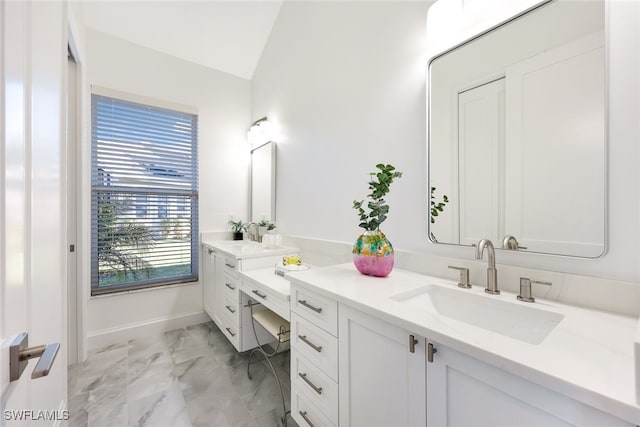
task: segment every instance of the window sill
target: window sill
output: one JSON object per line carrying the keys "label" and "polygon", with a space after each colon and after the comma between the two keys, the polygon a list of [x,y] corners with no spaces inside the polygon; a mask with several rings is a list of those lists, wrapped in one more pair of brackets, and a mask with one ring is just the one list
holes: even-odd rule
{"label": "window sill", "polygon": [[137,293],[159,291],[181,287],[197,285],[201,282],[198,280],[196,281],[188,282],[157,286],[145,288],[129,290],[116,291],[99,295],[93,295],[89,297],[90,300],[121,296],[129,294],[133,294]]}

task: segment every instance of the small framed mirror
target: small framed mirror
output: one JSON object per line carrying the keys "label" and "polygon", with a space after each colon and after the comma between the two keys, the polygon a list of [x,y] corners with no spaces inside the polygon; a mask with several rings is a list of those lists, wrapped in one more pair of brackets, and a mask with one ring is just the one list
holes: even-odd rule
{"label": "small framed mirror", "polygon": [[251,150],[251,176],[250,180],[251,184],[251,221],[256,223],[265,220],[275,224],[276,178],[276,142],[268,142]]}

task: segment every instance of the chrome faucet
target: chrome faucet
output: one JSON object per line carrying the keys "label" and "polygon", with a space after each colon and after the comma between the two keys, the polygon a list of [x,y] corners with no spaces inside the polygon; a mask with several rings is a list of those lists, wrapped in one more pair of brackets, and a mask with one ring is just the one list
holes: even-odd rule
{"label": "chrome faucet", "polygon": [[515,237],[511,235],[506,235],[503,240],[502,247],[504,249],[512,250],[527,249],[527,247],[521,246]]}
{"label": "chrome faucet", "polygon": [[481,260],[483,257],[484,250],[486,247],[488,254],[487,285],[484,292],[495,295],[500,294],[500,290],[498,289],[497,276],[497,271],[495,267],[495,250],[493,245],[491,241],[487,239],[481,239],[477,246],[475,254],[475,258]]}
{"label": "chrome faucet", "polygon": [[[248,236],[251,241],[258,241],[259,236],[258,225],[254,222],[252,222],[248,224],[246,228]],[[252,226],[254,226],[254,232],[250,231]]]}

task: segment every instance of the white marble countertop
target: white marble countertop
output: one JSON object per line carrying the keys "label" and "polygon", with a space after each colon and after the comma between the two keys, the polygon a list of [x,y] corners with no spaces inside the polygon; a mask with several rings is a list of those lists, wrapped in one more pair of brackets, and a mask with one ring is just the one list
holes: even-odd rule
{"label": "white marble countertop", "polygon": [[289,273],[285,277],[293,283],[310,288],[317,292],[444,345],[555,391],[632,423],[640,425],[640,407],[636,402],[634,359],[634,345],[638,319],[563,304],[538,298],[535,303],[526,306],[563,314],[564,318],[540,344],[531,344],[447,317],[434,312],[391,299],[391,296],[432,284],[514,304],[526,304],[516,300],[516,294],[503,291],[501,295],[486,295],[483,286],[477,285],[468,290],[459,289],[454,281],[396,269],[385,279],[360,275],[351,263],[334,266]]}
{"label": "white marble countertop", "polygon": [[285,246],[279,246],[275,248],[267,248],[262,243],[246,240],[213,240],[202,238],[200,243],[222,253],[226,256],[238,259],[258,258],[258,257],[293,254],[298,252],[297,248]]}

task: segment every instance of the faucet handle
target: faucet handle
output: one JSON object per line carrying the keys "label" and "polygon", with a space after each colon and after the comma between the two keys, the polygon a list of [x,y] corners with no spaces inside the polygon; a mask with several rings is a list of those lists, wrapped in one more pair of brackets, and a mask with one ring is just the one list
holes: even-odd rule
{"label": "faucet handle", "polygon": [[532,284],[535,283],[550,286],[553,284],[547,281],[539,281],[521,277],[520,280],[520,293],[517,297],[518,300],[531,303],[535,302],[535,299],[532,294]]}
{"label": "faucet handle", "polygon": [[467,268],[453,266],[449,266],[447,267],[451,269],[458,270],[460,273],[460,277],[458,285],[458,287],[464,288],[468,288],[467,289],[472,287],[469,281],[469,269]]}

